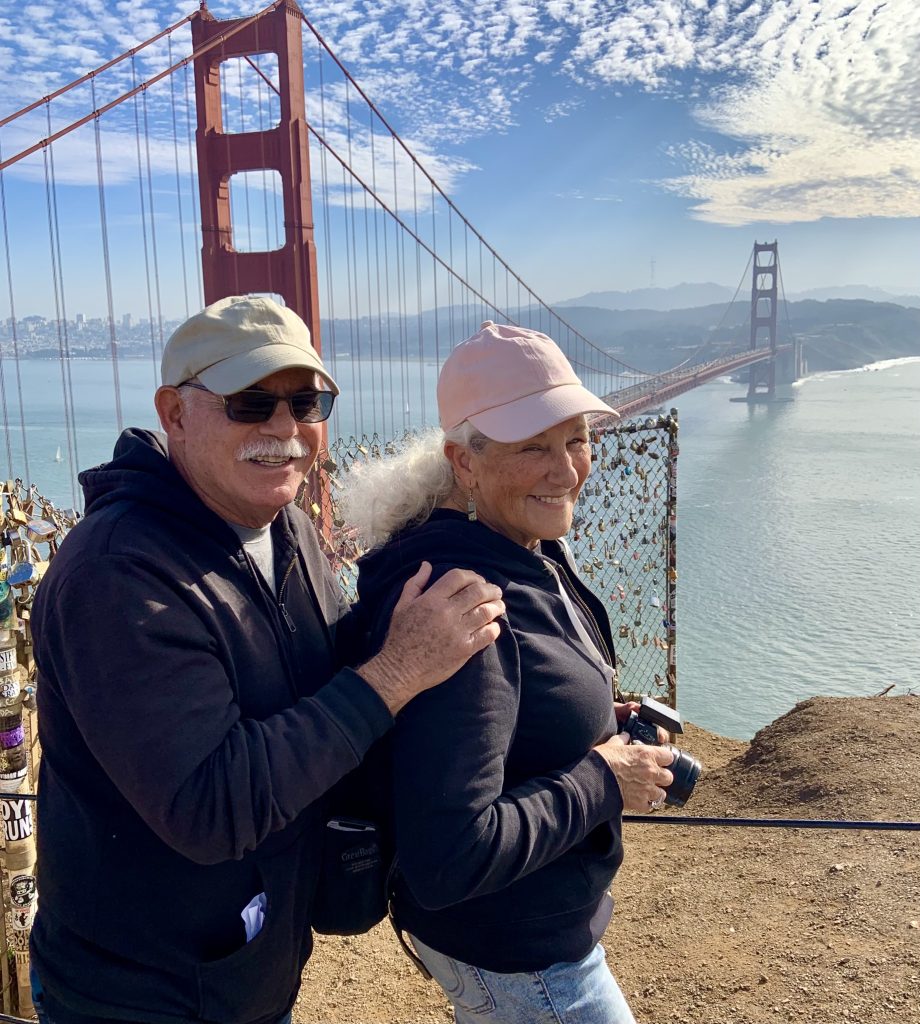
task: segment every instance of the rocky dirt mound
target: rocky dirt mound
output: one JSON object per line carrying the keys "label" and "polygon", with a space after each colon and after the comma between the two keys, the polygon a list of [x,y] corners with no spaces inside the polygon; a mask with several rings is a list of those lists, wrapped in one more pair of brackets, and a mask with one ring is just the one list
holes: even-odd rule
{"label": "rocky dirt mound", "polygon": [[747,750],[724,766],[708,773],[690,810],[696,815],[789,816],[794,807],[796,817],[877,819],[917,816],[920,809],[920,763],[917,767],[917,784],[905,786],[905,770],[920,751],[920,696],[855,699],[821,697],[805,701],[756,734]]}
{"label": "rocky dirt mound", "polygon": [[[625,827],[626,860],[613,886],[617,909],[604,941],[610,963],[640,1024],[920,1024],[920,833],[686,826],[661,820],[673,812],[697,816],[920,819],[920,697],[854,699],[818,698],[804,702],[760,732],[749,745],[688,725],[680,745],[703,761],[706,770],[688,807]],[[453,1019],[439,990],[416,974],[385,925],[358,939],[319,938],[293,1019],[299,1024],[445,1024]]]}

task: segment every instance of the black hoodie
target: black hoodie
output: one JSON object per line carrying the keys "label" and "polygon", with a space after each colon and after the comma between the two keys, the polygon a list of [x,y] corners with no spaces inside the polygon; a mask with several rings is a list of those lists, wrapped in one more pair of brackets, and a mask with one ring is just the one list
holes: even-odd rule
{"label": "black hoodie", "polygon": [[[358,674],[339,666],[361,656],[350,640],[339,589],[308,520],[296,507],[283,508],[272,525],[279,595],[270,594],[244,553],[236,533],[197,498],[166,458],[161,436],[129,429],[119,439],[113,462],[81,474],[88,515],[65,540],[38,590],[32,620],[39,673],[39,724],[42,747],[38,834],[41,904],[32,935],[33,960],[51,997],[80,1014],[169,1023],[203,1020],[246,1024],[277,1019],[290,1008],[312,943],[309,926],[326,792],[393,723],[385,705]],[[260,891],[268,900],[264,927],[248,945],[239,912]]]}
{"label": "black hoodie", "polygon": [[613,645],[604,605],[582,584],[562,545],[545,541],[533,552],[458,512],[437,509],[425,524],[403,532],[360,561],[359,594],[363,606],[374,608],[373,636],[380,643],[403,583],[425,559],[433,563],[435,578],[456,566],[472,569],[502,588],[506,611],[499,639],[445,683],[418,696],[399,714],[392,738],[396,830],[400,873],[395,904],[398,924],[438,951],[482,968],[501,972],[536,971],[557,962],[575,962],[588,954],[608,924],[613,904],[605,892],[623,857],[620,836],[621,795],[613,774],[592,747],[616,731],[610,680],[574,631],[548,560],[562,578],[597,647],[612,655]]}

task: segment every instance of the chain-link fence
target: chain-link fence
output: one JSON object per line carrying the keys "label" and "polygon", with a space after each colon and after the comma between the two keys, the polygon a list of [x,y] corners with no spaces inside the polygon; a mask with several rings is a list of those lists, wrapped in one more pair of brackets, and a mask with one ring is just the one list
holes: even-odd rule
{"label": "chain-link fence", "polygon": [[32,487],[26,487],[21,480],[0,481],[0,810],[2,814],[0,840],[0,1009],[7,1014],[16,1009],[23,1017],[32,1015],[29,975],[29,936],[37,902],[35,831],[33,804],[40,752],[35,709],[35,667],[30,626],[31,607],[35,589],[64,536],[79,518],[74,510],[59,510]]}
{"label": "chain-link fence", "polygon": [[676,703],[676,633],[674,612],[676,584],[676,473],[678,421],[675,410],[671,414],[635,420],[591,432],[595,467],[579,496],[571,543],[582,576],[607,606],[616,644],[619,692],[629,696],[650,695],[674,707]]}
{"label": "chain-link fence", "polygon": [[[676,583],[676,486],[678,421],[675,409],[671,413],[592,429],[593,470],[579,496],[570,545],[583,578],[607,606],[616,644],[619,692],[625,696],[650,695],[674,707],[676,703],[675,597]],[[360,546],[339,512],[336,498],[349,471],[357,464],[395,454],[409,434],[387,440],[376,435],[334,440],[321,460],[322,469],[311,510],[345,594],[355,596]]]}

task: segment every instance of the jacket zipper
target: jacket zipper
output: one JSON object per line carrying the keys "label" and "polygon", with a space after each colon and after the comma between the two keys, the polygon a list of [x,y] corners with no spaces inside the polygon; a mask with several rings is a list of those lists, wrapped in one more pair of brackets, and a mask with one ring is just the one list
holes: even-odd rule
{"label": "jacket zipper", "polygon": [[604,654],[610,667],[616,666],[614,657],[608,646],[601,630],[593,614],[578,591],[576,586],[569,575],[564,563],[560,562],[557,565],[563,577],[568,584],[568,592],[577,602],[580,608],[585,614],[597,641],[599,641],[599,648]]}
{"label": "jacket zipper", "polygon": [[296,553],[284,576],[278,592],[277,602],[280,613],[290,632],[295,633],[297,627],[287,610],[283,600],[284,591],[291,574],[297,561]]}

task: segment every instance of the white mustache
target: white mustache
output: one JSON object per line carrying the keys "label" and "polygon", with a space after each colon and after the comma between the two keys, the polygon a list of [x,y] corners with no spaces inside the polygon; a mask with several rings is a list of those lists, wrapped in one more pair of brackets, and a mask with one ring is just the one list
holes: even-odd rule
{"label": "white mustache", "polygon": [[271,458],[290,458],[295,459],[308,458],[313,454],[311,449],[298,438],[284,440],[268,438],[250,440],[244,443],[236,454],[236,461],[246,461],[254,459]]}

